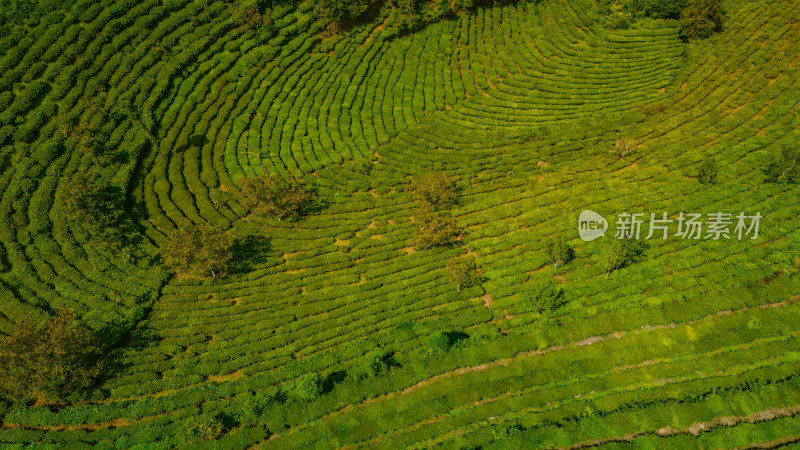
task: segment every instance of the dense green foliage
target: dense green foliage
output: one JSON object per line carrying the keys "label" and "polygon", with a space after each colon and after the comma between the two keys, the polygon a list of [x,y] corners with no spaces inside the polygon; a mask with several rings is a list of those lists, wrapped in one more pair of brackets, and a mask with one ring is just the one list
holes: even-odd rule
{"label": "dense green foliage", "polygon": [[309,374],[305,374],[299,377],[295,382],[292,392],[293,397],[302,401],[312,401],[319,397],[323,392],[322,382],[318,374],[311,373]]}
{"label": "dense green foliage", "polygon": [[458,227],[456,221],[446,212],[442,212],[429,209],[420,209],[414,216],[414,222],[417,236],[416,243],[417,248],[424,249],[432,247],[445,246],[455,243],[461,232]]}
{"label": "dense green foliage", "polygon": [[523,301],[530,310],[540,314],[554,311],[565,303],[564,296],[564,289],[556,285],[550,281],[535,281],[527,289],[524,295]]}
{"label": "dense green foliage", "polygon": [[636,239],[613,239],[606,249],[601,258],[601,264],[606,273],[606,279],[612,271],[618,270],[627,267],[632,264],[642,261],[649,246],[645,241]]}
{"label": "dense green foliage", "polygon": [[[749,448],[800,434],[800,416],[785,414],[800,402],[798,305],[800,202],[794,184],[766,182],[762,170],[797,130],[800,5],[790,2],[726,2],[725,26],[711,39],[682,43],[679,21],[619,10],[627,29],[611,31],[595,0],[386,2],[341,26],[336,34],[318,17],[314,1],[77,0],[23,22],[0,23],[0,235],[0,335],[9,335],[26,317],[38,324],[64,305],[80,314],[87,327],[116,344],[107,357],[108,370],[87,400],[56,405],[0,402],[0,448],[472,448],[587,447],[598,439],[644,448]],[[646,258],[605,278],[602,257],[613,236],[579,243],[574,221],[587,208],[609,219],[616,213],[743,212],[763,215],[757,240],[651,239]],[[173,276],[158,261],[175,229],[189,222],[239,237],[224,277]],[[132,258],[98,243],[67,206],[69,184],[81,175],[119,201],[138,238]],[[256,214],[241,191],[244,178],[263,180],[267,173],[318,194],[302,220],[277,220],[272,213]],[[408,188],[431,171],[458,181],[458,201],[435,209]],[[445,245],[416,249],[420,207],[442,219]],[[472,261],[481,282],[457,292],[447,267],[450,261]],[[573,259],[552,275],[546,243],[554,236],[574,245]],[[541,282],[564,294],[545,309],[525,301],[533,286]],[[694,180],[704,159],[720,163],[718,184],[705,189]],[[634,139],[643,149],[622,158],[608,155],[618,136]],[[305,374],[317,374],[313,400],[301,400],[294,387]],[[96,138],[98,152],[85,148],[81,127]]]}
{"label": "dense green foliage", "polygon": [[701,184],[709,185],[713,185],[718,182],[719,174],[719,168],[718,163],[716,159],[712,157],[704,159],[700,166],[698,173],[698,179]]}
{"label": "dense green foliage", "polygon": [[771,155],[764,169],[765,174],[768,181],[776,183],[796,183],[800,178],[800,147],[796,144],[783,144],[775,153]]}
{"label": "dense green foliage", "polygon": [[456,181],[443,172],[428,172],[420,178],[413,180],[411,189],[414,193],[417,199],[435,208],[439,208],[451,206],[458,199],[457,186]]}
{"label": "dense green foliage", "polygon": [[36,324],[30,319],[23,320],[15,326],[10,336],[0,339],[0,395],[18,401],[33,399],[45,402],[53,402],[74,401],[85,397],[96,384],[103,371],[102,358],[104,351],[96,334],[78,321],[74,313],[63,310],[58,315],[41,324]]}
{"label": "dense green foliage", "polygon": [[276,175],[266,175],[258,178],[246,178],[241,181],[241,188],[242,204],[256,214],[273,216],[280,221],[284,219],[295,219],[307,214],[316,198],[315,194],[300,183],[292,180],[286,180]]}
{"label": "dense green foliage", "polygon": [[566,242],[563,236],[559,237],[555,237],[546,241],[544,249],[548,262],[554,266],[554,273],[558,273],[558,268],[562,266],[574,258],[574,251]]}
{"label": "dense green foliage", "polygon": [[447,266],[448,274],[451,281],[454,285],[457,292],[461,292],[461,289],[470,287],[480,282],[481,277],[481,273],[480,269],[476,267],[474,261],[468,258],[456,257],[449,260]]}
{"label": "dense green foliage", "polygon": [[210,276],[224,275],[228,269],[233,253],[233,249],[236,239],[224,230],[205,225],[196,225],[186,223],[168,234],[166,244],[163,249],[162,258],[165,265],[174,273],[189,276]]}
{"label": "dense green foliage", "polygon": [[723,6],[721,0],[689,0],[687,5],[681,15],[681,33],[683,37],[690,40],[707,38],[722,29],[725,15]]}

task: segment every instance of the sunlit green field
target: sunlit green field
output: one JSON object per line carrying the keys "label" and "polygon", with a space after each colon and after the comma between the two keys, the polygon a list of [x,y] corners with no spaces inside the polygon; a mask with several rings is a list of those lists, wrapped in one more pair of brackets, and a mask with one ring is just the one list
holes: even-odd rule
{"label": "sunlit green field", "polygon": [[[593,0],[550,0],[489,5],[401,32],[387,26],[385,13],[333,36],[322,34],[308,3],[278,2],[269,12],[273,26],[266,31],[237,21],[228,3],[178,0],[80,1],[69,11],[56,11],[0,39],[0,334],[7,335],[27,316],[40,321],[67,307],[95,329],[112,329],[117,341],[107,354],[108,373],[90,396],[74,402],[0,402],[0,446],[4,448],[327,448],[537,448],[595,446],[611,448],[733,448],[762,443],[775,446],[800,442],[800,304],[800,193],[796,184],[766,182],[763,167],[781,147],[800,143],[800,2],[727,0],[725,29],[705,40],[683,42],[677,20],[644,19],[621,31],[607,28]],[[761,213],[757,239],[651,239],[643,260],[607,274],[602,257],[613,240],[616,216],[622,212],[649,213]],[[133,257],[95,243],[88,228],[65,213],[71,181],[86,173],[123,193],[121,206],[132,218],[139,241]],[[189,223],[209,224],[247,241],[224,276],[189,277],[171,274],[157,258],[172,231]],[[243,178],[268,174],[301,180],[316,190],[323,205],[300,219],[281,221],[249,213],[239,193]],[[443,172],[458,182],[459,200],[448,210],[462,233],[453,245],[420,249],[414,236],[421,203],[409,186],[428,172]],[[62,130],[69,120],[91,122],[106,135],[110,157],[82,153]],[[611,222],[607,236],[587,243],[578,237],[578,216],[582,210],[595,210]],[[525,301],[532,286],[546,282],[563,289],[563,305],[541,312]],[[472,261],[482,274],[478,282],[457,291],[446,269],[451,259]],[[575,256],[555,273],[543,249],[552,237],[565,237]],[[316,373],[322,393],[310,400],[295,398],[297,379]],[[698,169],[710,157],[720,165],[717,184],[699,183]],[[201,419],[224,425],[211,439],[186,433]],[[639,147],[621,159],[611,151],[617,138],[634,139]],[[453,337],[444,350],[433,350],[431,337],[442,331]],[[377,374],[362,371],[377,354],[386,365]]]}

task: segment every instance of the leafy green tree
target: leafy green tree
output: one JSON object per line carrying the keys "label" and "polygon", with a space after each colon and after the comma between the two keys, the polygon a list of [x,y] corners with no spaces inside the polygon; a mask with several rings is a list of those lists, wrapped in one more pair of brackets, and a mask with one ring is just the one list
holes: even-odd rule
{"label": "leafy green tree", "polygon": [[764,168],[767,181],[779,184],[784,183],[796,183],[800,178],[800,145],[786,145],[784,144],[777,153],[772,156]]}
{"label": "leafy green tree", "polygon": [[260,215],[270,215],[275,217],[280,221],[287,218],[299,218],[308,212],[317,196],[302,184],[293,180],[286,180],[277,175],[265,175],[261,177],[250,177],[242,179],[241,193],[243,206]]}
{"label": "leafy green tree", "polygon": [[458,196],[456,180],[450,176],[443,172],[429,172],[412,182],[412,190],[418,199],[427,203],[435,208],[445,207],[454,204]]}
{"label": "leafy green tree", "polygon": [[121,190],[114,187],[102,185],[90,174],[80,174],[68,183],[64,192],[64,200],[67,216],[73,224],[77,225],[86,230],[93,242],[109,246],[113,251],[129,253],[137,232],[132,222],[125,212],[124,202]]}
{"label": "leafy green tree", "polygon": [[102,360],[104,349],[96,333],[88,328],[79,321],[74,313],[62,309],[58,315],[41,324],[36,324],[30,319],[26,319],[16,324],[10,336],[0,339],[0,394],[16,401],[34,399],[50,402],[74,401],[84,398],[102,375],[104,368]]}
{"label": "leafy green tree", "polygon": [[362,359],[358,368],[357,377],[361,379],[382,376],[388,374],[392,360],[393,352],[380,350],[374,350],[374,351],[367,353]]}
{"label": "leafy green tree", "polygon": [[301,375],[295,382],[293,392],[293,396],[298,399],[304,401],[311,401],[316,399],[322,394],[323,390],[322,382],[318,374],[313,373]]}
{"label": "leafy green tree", "polygon": [[707,185],[713,185],[717,183],[718,179],[719,172],[719,168],[717,162],[715,158],[708,158],[703,160],[699,169],[698,175],[698,179],[700,183]]}
{"label": "leafy green tree", "polygon": [[601,258],[601,263],[603,268],[606,272],[606,278],[608,278],[611,272],[628,266],[644,259],[645,252],[650,247],[646,242],[635,239],[614,239]]}
{"label": "leafy green tree", "polygon": [[534,282],[523,294],[523,302],[532,310],[540,314],[550,311],[553,311],[565,303],[564,298],[564,289],[555,285],[551,280]]}
{"label": "leafy green tree", "polygon": [[449,333],[442,331],[437,331],[428,337],[427,344],[428,344],[428,348],[431,353],[443,353],[449,350],[452,344],[452,342]]}
{"label": "leafy green tree", "polygon": [[709,38],[713,33],[722,29],[724,18],[724,10],[721,0],[689,0],[687,5],[681,15],[681,34],[684,39],[691,40]]}
{"label": "leafy green tree", "polygon": [[629,4],[629,8],[644,16],[660,19],[676,19],[680,18],[682,12],[688,3],[688,0],[631,0]]}
{"label": "leafy green tree", "polygon": [[317,19],[326,26],[327,34],[338,34],[365,14],[371,6],[379,3],[379,0],[317,0],[314,4],[314,12]]}
{"label": "leafy green tree", "polygon": [[228,269],[236,240],[233,236],[223,230],[206,225],[186,224],[168,234],[167,242],[162,251],[162,259],[164,263],[172,272],[183,275],[202,276],[224,274]]}
{"label": "leafy green tree", "polygon": [[439,212],[428,209],[421,209],[414,215],[414,222],[416,226],[417,236],[416,248],[423,249],[439,246],[445,246],[456,242],[461,233],[457,226],[455,219],[443,212]]}
{"label": "leafy green tree", "polygon": [[474,261],[459,257],[449,259],[447,266],[448,275],[451,281],[455,286],[458,293],[463,288],[467,288],[479,283],[482,275],[481,270],[475,265]]}
{"label": "leafy green tree", "polygon": [[558,267],[562,266],[574,258],[574,250],[568,245],[563,237],[554,238],[548,240],[545,245],[545,253],[549,262],[554,265],[554,273],[557,273]]}

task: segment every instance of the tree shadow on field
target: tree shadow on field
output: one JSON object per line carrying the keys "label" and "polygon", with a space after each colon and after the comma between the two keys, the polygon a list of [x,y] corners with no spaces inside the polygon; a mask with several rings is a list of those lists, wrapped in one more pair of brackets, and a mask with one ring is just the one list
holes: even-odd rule
{"label": "tree shadow on field", "polygon": [[461,342],[469,338],[470,336],[464,332],[456,331],[451,331],[445,333],[450,343],[450,346],[457,346]]}
{"label": "tree shadow on field", "polygon": [[332,373],[325,377],[321,384],[322,386],[322,392],[325,393],[332,391],[336,384],[343,382],[347,376],[346,371],[337,371]]}
{"label": "tree shadow on field", "polygon": [[260,236],[249,236],[237,240],[233,247],[233,257],[231,261],[230,268],[230,273],[242,273],[254,270],[259,264],[264,262],[268,258],[272,248],[271,238]]}
{"label": "tree shadow on field", "polygon": [[189,139],[189,146],[192,147],[201,147],[208,142],[208,141],[204,135],[198,134],[194,134],[196,135],[192,135]]}

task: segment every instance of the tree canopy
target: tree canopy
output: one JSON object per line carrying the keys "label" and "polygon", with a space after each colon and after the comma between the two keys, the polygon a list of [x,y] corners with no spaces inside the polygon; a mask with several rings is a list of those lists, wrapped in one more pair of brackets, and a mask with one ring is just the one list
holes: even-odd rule
{"label": "tree canopy", "polygon": [[33,399],[50,402],[73,401],[83,398],[94,385],[103,372],[104,366],[101,359],[105,351],[95,332],[82,324],[72,312],[61,310],[59,314],[42,324],[36,324],[30,319],[26,319],[16,324],[10,336],[0,339],[0,394],[16,401],[23,401]]}
{"label": "tree canopy", "polygon": [[295,180],[286,180],[277,175],[266,175],[259,177],[247,177],[242,180],[241,187],[242,205],[251,210],[256,214],[273,216],[280,221],[288,218],[292,219],[300,217],[309,212],[317,195],[301,183]]}
{"label": "tree canopy", "polygon": [[196,276],[215,276],[226,273],[233,255],[233,250],[236,240],[233,236],[223,230],[206,225],[185,224],[171,232],[168,236],[167,242],[162,252],[162,258],[164,263],[172,272],[183,275]]}

